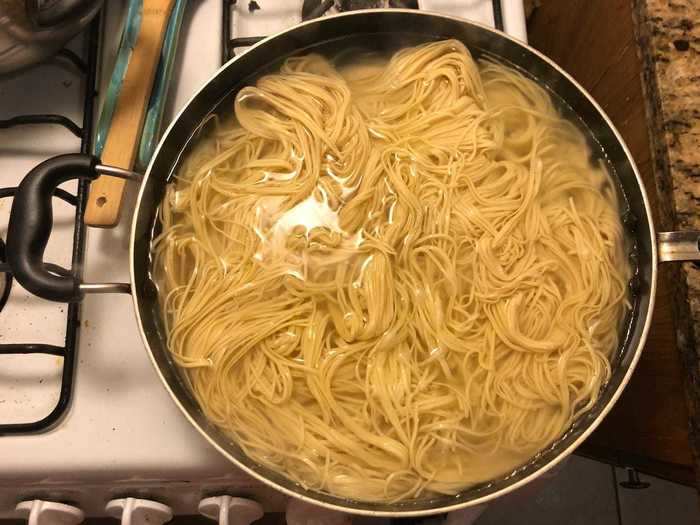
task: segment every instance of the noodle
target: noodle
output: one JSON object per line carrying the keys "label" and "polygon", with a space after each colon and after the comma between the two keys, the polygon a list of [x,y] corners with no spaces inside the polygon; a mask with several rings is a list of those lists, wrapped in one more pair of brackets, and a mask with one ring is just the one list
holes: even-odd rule
{"label": "noodle", "polygon": [[211,132],[193,148],[167,191],[160,210],[162,232],[154,243],[154,275],[160,291],[170,350],[179,366],[186,368],[194,393],[206,415],[233,438],[249,456],[309,488],[360,500],[388,501],[459,492],[463,488],[508,473],[558,437],[595,402],[608,377],[624,311],[629,270],[616,194],[605,167],[591,164],[583,133],[557,113],[549,95],[535,82],[504,66],[488,61],[475,62],[463,44],[452,40],[403,49],[387,60],[371,56],[341,67],[315,54],[288,59],[278,73],[265,76],[235,96],[235,119],[210,118]]}

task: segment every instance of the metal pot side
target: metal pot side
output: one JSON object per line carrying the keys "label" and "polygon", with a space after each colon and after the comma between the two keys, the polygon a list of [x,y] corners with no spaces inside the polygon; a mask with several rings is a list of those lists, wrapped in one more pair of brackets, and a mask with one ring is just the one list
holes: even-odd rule
{"label": "metal pot side", "polygon": [[[657,273],[656,237],[646,192],[633,160],[619,133],[591,96],[557,65],[534,49],[496,30],[457,18],[410,10],[387,9],[351,13],[307,22],[264,40],[223,66],[189,102],[166,131],[152,160],[140,189],[131,231],[130,266],[134,303],[143,338],[158,374],[182,412],[209,442],[238,467],[280,491],[316,504],[351,513],[378,516],[417,516],[445,512],[484,503],[517,489],[547,471],[571,453],[599,424],[615,403],[629,379],[638,360],[649,328],[655,293]],[[455,38],[465,43],[472,52],[492,55],[537,80],[569,106],[589,133],[601,146],[614,170],[629,208],[628,216],[634,218],[630,234],[635,244],[635,291],[631,299],[633,308],[621,337],[622,342],[614,359],[612,376],[594,407],[582,417],[559,439],[508,476],[466,489],[457,495],[405,501],[390,504],[354,501],[305,489],[277,473],[250,460],[232,440],[207,420],[187,386],[187,380],[174,364],[169,354],[155,288],[149,277],[151,240],[165,186],[184,148],[204,119],[223,98],[245,85],[245,80],[283,57],[301,52],[320,43],[359,36],[376,46],[390,45],[399,36],[435,39]]]}

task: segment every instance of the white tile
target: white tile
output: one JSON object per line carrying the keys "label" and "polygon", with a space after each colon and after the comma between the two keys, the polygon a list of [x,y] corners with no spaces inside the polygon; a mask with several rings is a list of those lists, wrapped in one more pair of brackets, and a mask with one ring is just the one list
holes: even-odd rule
{"label": "white tile", "polygon": [[515,493],[492,502],[475,525],[521,525],[525,524],[548,525],[618,525],[618,520],[611,466],[606,464],[573,455],[556,475],[546,480],[537,480]]}
{"label": "white tile", "polygon": [[[697,489],[666,481],[655,477],[639,473],[640,481],[651,483],[647,489],[627,489],[618,485],[618,491],[623,525],[659,525],[663,524],[684,525],[696,525],[700,523],[700,506]],[[624,469],[618,468],[617,473],[618,481],[624,481],[628,477]]]}

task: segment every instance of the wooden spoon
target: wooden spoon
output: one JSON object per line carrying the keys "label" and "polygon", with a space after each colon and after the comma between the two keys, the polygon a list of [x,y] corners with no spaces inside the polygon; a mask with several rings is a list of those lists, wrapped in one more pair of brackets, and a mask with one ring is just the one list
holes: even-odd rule
{"label": "wooden spoon", "polygon": [[[101,157],[102,164],[132,170],[138,149],[144,119],[160,56],[164,36],[175,0],[143,0],[141,27],[122,83]],[[92,183],[85,215],[85,224],[97,227],[113,227],[118,223],[125,182],[124,179],[103,175]]]}

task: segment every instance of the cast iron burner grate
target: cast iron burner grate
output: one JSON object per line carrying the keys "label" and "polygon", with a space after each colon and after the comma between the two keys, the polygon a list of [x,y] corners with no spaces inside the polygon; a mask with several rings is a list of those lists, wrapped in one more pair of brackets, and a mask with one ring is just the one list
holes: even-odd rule
{"label": "cast iron burner grate", "polygon": [[[66,412],[70,404],[73,388],[74,371],[80,322],[80,304],[71,302],[66,309],[66,333],[64,346],[31,343],[15,344],[0,344],[0,355],[17,354],[45,354],[58,356],[63,358],[60,392],[57,403],[49,414],[37,421],[18,423],[0,423],[0,435],[37,433],[47,430],[59,421]],[[93,129],[93,114],[95,107],[100,16],[98,15],[88,28],[87,59],[85,60],[68,49],[64,49],[57,54],[56,60],[68,60],[80,75],[85,76],[85,92],[83,106],[83,119],[82,127],[63,115],[47,114],[19,115],[6,120],[0,120],[0,130],[25,125],[60,125],[81,139],[81,153],[91,153]],[[75,217],[71,264],[71,270],[47,264],[48,269],[56,273],[72,273],[79,276],[83,268],[86,227],[82,221],[90,183],[81,180],[76,195],[58,188],[54,195],[75,207]],[[11,294],[13,280],[9,267],[6,262],[5,243],[0,238],[0,311],[4,307]],[[0,199],[8,199],[13,197],[17,187],[0,188]]]}
{"label": "cast iron burner grate", "polygon": [[13,281],[11,273],[8,270],[6,266],[6,250],[4,241],[0,238],[0,312],[2,311],[9,297]]}
{"label": "cast iron burner grate", "polygon": [[[386,7],[396,8],[419,9],[418,0],[304,0],[301,14],[302,22],[322,16],[334,6],[340,11],[347,11],[360,9]],[[252,12],[263,8],[255,0],[223,0],[223,30],[222,53],[222,63],[226,62],[235,56],[235,48],[252,46],[267,36],[239,37],[232,38],[232,19],[233,7],[239,2],[248,1],[248,9]],[[501,0],[491,0],[492,5],[495,28],[502,31],[504,29]]]}

